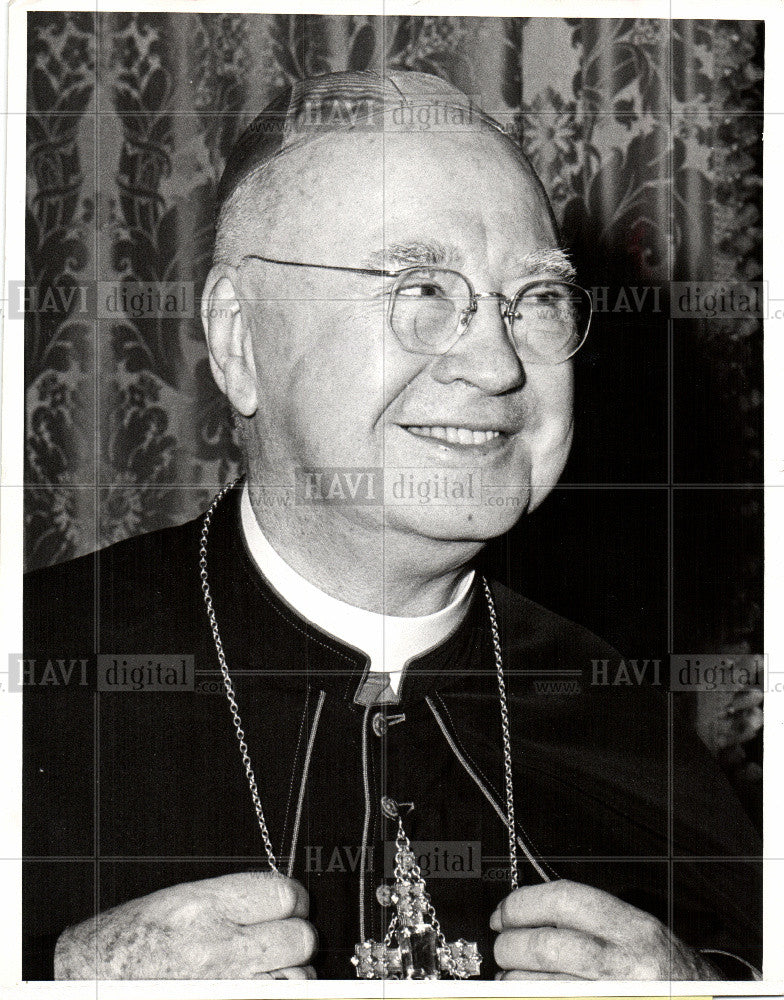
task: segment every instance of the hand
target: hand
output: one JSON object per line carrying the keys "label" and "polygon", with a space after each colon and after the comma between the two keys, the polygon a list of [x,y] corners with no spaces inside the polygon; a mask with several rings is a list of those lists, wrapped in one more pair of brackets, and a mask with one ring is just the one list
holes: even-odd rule
{"label": "hand", "polygon": [[697,713],[695,723],[698,734],[714,756],[728,750],[732,752],[755,737],[763,726],[763,693],[761,687],[749,687],[734,691],[705,691],[697,693]]}
{"label": "hand", "polygon": [[493,947],[496,961],[503,971],[495,979],[513,980],[707,980],[721,978],[720,974],[698,954],[682,943],[657,919],[601,890],[565,880],[516,889],[500,903],[490,920],[491,929],[500,932]]}
{"label": "hand", "polygon": [[178,885],[130,901],[65,930],[58,940],[55,952],[55,979],[229,979],[315,978],[315,973],[308,965],[317,944],[315,929],[304,919],[308,913],[308,896],[301,884],[270,872],[237,873]]}

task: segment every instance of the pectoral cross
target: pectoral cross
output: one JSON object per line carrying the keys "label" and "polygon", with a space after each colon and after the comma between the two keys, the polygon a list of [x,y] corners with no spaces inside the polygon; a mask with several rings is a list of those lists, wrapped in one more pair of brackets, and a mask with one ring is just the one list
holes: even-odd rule
{"label": "pectoral cross", "polygon": [[476,943],[461,940],[447,942],[438,922],[419,867],[398,814],[394,886],[387,888],[385,904],[394,904],[396,909],[383,942],[367,940],[355,946],[355,955],[351,960],[357,969],[357,977],[367,979],[440,979],[444,975],[460,979],[479,975],[481,960]]}

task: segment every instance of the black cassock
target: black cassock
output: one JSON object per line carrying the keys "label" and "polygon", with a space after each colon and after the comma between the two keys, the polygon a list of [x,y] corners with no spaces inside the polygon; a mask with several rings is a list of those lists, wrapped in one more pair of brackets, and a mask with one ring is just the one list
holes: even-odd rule
{"label": "black cassock", "polygon": [[[24,979],[51,979],[54,942],[65,927],[122,902],[182,882],[266,867],[266,858],[221,679],[198,576],[201,519],[120,543],[93,555],[29,575],[25,587],[25,654],[29,677],[42,677],[48,659],[87,660],[87,682],[80,663],[66,683],[27,686],[24,693]],[[311,626],[276,596],[257,571],[241,537],[238,488],[219,504],[209,536],[209,570],[213,601],[271,837],[284,874],[293,850],[293,874],[308,890],[320,944],[315,964],[321,978],[355,978],[350,958],[362,936],[383,939],[392,911],[379,903],[375,890],[390,879],[389,850],[397,826],[382,810],[383,796],[415,805],[404,821],[411,840],[420,843],[428,889],[447,940],[478,941],[484,979],[495,975],[489,917],[510,888],[499,699],[487,604],[478,587],[463,623],[441,646],[408,665],[399,703],[368,705],[365,656]],[[620,655],[594,635],[499,585],[493,584],[507,676],[521,885],[562,877],[597,886],[658,917],[692,947],[727,951],[760,967],[761,847],[733,792],[660,686],[594,684],[594,660],[609,660],[611,679]],[[154,657],[172,653],[195,658],[196,691],[95,691],[95,653]],[[708,955],[729,979],[748,977],[748,969],[730,957]],[[552,679],[572,681],[558,694]]]}

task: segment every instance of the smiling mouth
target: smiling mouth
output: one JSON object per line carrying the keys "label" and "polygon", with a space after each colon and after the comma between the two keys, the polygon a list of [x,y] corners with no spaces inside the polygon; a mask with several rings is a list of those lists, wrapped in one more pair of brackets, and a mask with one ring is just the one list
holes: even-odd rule
{"label": "smiling mouth", "polygon": [[404,429],[413,435],[442,441],[446,443],[467,446],[481,446],[508,436],[506,432],[496,429],[487,429],[477,430],[466,427],[458,426],[424,425],[405,425]]}

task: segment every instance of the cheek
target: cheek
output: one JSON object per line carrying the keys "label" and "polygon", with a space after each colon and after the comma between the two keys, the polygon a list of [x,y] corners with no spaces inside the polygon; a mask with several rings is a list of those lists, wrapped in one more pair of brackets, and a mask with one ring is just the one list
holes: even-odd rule
{"label": "cheek", "polygon": [[543,378],[537,405],[538,415],[536,431],[532,439],[530,451],[532,489],[529,510],[534,509],[548,495],[559,479],[567,460],[573,436],[573,379],[571,366],[562,370],[553,369]]}
{"label": "cheek", "polygon": [[535,472],[541,472],[551,465],[565,462],[563,453],[568,451],[571,442],[573,410],[573,381],[571,368],[542,369],[529,379],[533,405],[527,438],[530,456]]}
{"label": "cheek", "polygon": [[283,360],[288,367],[276,391],[285,410],[292,415],[300,439],[321,439],[329,437],[332,442],[353,442],[356,448],[362,447],[361,441],[369,436],[385,407],[385,398],[390,385],[388,356],[381,321],[374,322],[374,316],[359,316],[356,307],[335,306],[321,316],[317,324],[311,322],[301,328],[296,355]]}
{"label": "cheek", "polygon": [[574,392],[573,370],[571,364],[567,363],[563,365],[540,368],[535,381],[535,391],[537,402],[537,423],[545,441],[556,439],[566,433],[572,424]]}

